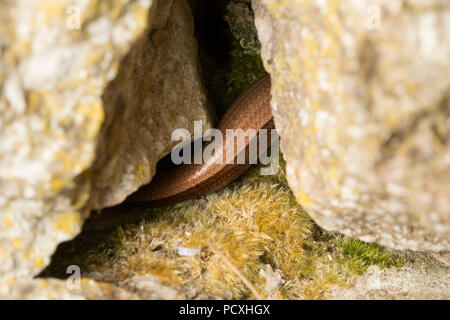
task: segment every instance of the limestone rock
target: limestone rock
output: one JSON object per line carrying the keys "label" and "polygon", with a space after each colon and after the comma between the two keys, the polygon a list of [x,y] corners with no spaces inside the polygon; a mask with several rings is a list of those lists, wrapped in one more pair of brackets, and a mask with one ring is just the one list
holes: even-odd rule
{"label": "limestone rock", "polygon": [[287,179],[299,202],[320,226],[328,230],[337,230],[347,235],[391,247],[441,251],[450,249],[450,107],[449,103],[450,45],[450,2],[441,0],[419,1],[412,0],[308,1],[256,0],[252,2],[265,66],[272,76],[272,107],[276,125],[281,137],[281,148],[287,162]]}
{"label": "limestone rock", "polygon": [[77,235],[89,210],[117,204],[140,186],[149,182],[155,170],[156,162],[170,151],[175,142],[171,142],[171,133],[176,128],[192,129],[194,120],[202,120],[204,131],[213,124],[213,113],[207,104],[206,94],[199,77],[199,67],[191,11],[186,1],[100,1],[90,1],[75,5],[68,1],[45,0],[31,4],[27,1],[0,2],[0,39],[2,54],[0,62],[0,134],[0,278],[31,278],[45,267],[57,245]]}
{"label": "limestone rock", "polygon": [[60,242],[70,239],[79,232],[83,221],[82,209],[88,199],[90,179],[87,170],[94,159],[96,138],[103,120],[103,112],[101,95],[107,83],[114,78],[122,58],[147,24],[147,17],[151,1],[133,0],[118,0],[78,1],[76,6],[72,1],[43,0],[39,1],[18,0],[14,1],[0,1],[0,200],[0,279],[30,279],[47,265],[51,255]]}
{"label": "limestone rock", "polygon": [[17,300],[57,300],[83,300],[87,299],[94,300],[120,300],[141,299],[138,295],[111,284],[98,282],[91,279],[81,278],[78,283],[68,284],[66,280],[48,279],[43,279],[27,280],[23,279],[17,280],[9,280],[4,283],[0,282],[0,299]]}
{"label": "limestone rock", "polygon": [[[169,285],[167,284],[163,284],[161,280],[157,277],[148,273],[147,275],[136,275],[128,277],[119,281],[116,280],[114,287],[121,288],[127,292],[133,292],[142,299],[149,300],[171,300],[192,299],[192,295],[188,296],[186,293],[187,289]],[[100,272],[91,272],[85,277],[94,279],[100,283],[107,283],[102,281],[106,276]]]}
{"label": "limestone rock", "polygon": [[405,252],[405,258],[407,262],[402,268],[390,268],[381,270],[375,266],[370,266],[368,272],[357,279],[352,287],[347,289],[335,288],[329,297],[331,299],[355,299],[359,300],[364,299],[381,299],[386,300],[399,299],[403,300],[408,299],[448,300],[450,297],[450,267],[442,263],[425,253],[419,253]]}
{"label": "limestone rock", "polygon": [[90,205],[94,208],[99,209],[120,203],[130,194],[143,185],[149,183],[155,172],[157,161],[170,152],[177,141],[171,141],[171,133],[178,128],[185,128],[193,132],[194,121],[202,121],[203,131],[213,126],[214,113],[207,100],[206,91],[200,78],[198,56],[192,14],[187,1],[155,1],[151,12],[150,25],[145,35],[140,38],[123,61],[117,77],[106,88],[103,98],[105,109],[105,121],[100,134],[96,160],[93,167],[92,192]]}

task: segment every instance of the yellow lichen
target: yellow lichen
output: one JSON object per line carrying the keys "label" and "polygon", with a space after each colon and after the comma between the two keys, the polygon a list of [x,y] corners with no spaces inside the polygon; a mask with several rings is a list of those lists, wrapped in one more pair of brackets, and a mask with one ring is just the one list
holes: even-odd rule
{"label": "yellow lichen", "polygon": [[136,179],[138,179],[138,181],[144,181],[144,179],[148,176],[150,169],[148,165],[147,164],[139,163],[138,163],[136,167]]}
{"label": "yellow lichen", "polygon": [[41,257],[39,257],[35,259],[34,262],[34,266],[37,267],[42,267],[44,264],[43,258]]}
{"label": "yellow lichen", "polygon": [[65,181],[55,179],[51,181],[51,186],[52,190],[57,191],[61,189],[65,184]]}
{"label": "yellow lichen", "polygon": [[21,247],[22,243],[22,239],[20,238],[15,238],[12,244],[13,248],[15,249],[19,249]]}
{"label": "yellow lichen", "polygon": [[8,215],[4,215],[3,220],[4,224],[9,227],[13,227],[14,225],[12,221],[9,217]]}
{"label": "yellow lichen", "polygon": [[79,212],[77,211],[73,211],[75,212],[68,212],[60,214],[55,222],[54,226],[56,230],[65,232],[67,234],[72,235],[79,227],[81,223],[81,217]]}

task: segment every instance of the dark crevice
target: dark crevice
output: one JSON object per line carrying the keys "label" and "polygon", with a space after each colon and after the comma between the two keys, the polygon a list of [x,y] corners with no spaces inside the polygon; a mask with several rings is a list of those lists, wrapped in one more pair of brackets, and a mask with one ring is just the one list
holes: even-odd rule
{"label": "dark crevice", "polygon": [[216,108],[217,117],[220,119],[223,115],[228,107],[224,101],[224,91],[229,85],[231,69],[230,65],[231,37],[231,33],[227,24],[224,19],[226,5],[228,1],[195,1],[190,1],[194,17],[195,35],[197,40],[200,60],[206,87],[213,104]]}

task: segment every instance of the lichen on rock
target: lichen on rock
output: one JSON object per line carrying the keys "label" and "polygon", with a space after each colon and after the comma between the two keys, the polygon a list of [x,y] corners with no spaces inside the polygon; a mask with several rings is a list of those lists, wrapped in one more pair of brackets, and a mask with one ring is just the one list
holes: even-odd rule
{"label": "lichen on rock", "polygon": [[90,210],[118,204],[139,187],[149,182],[155,171],[156,162],[171,150],[176,141],[171,141],[171,132],[177,128],[186,128],[193,132],[193,120],[202,120],[204,131],[213,125],[214,116],[201,81],[192,17],[187,1],[89,1],[78,5],[68,1],[56,1],[46,0],[31,4],[27,1],[2,2],[0,34],[2,57],[0,61],[0,111],[2,115],[0,161],[0,223],[0,277],[32,278],[45,267],[58,243],[72,238],[77,234]]}
{"label": "lichen on rock", "polygon": [[31,1],[0,1],[0,94],[0,279],[9,278],[31,279],[49,263],[50,257],[58,244],[75,236],[80,230],[85,214],[83,208],[89,196],[90,175],[88,171],[94,158],[96,138],[104,117],[101,95],[104,88],[117,72],[120,60],[145,27],[151,1],[126,0],[102,1],[83,1],[76,5],[69,1]]}
{"label": "lichen on rock", "polygon": [[359,300],[364,299],[368,299],[372,300],[377,299],[390,299],[413,300],[421,299],[440,300],[448,300],[450,296],[450,267],[438,261],[429,254],[421,252],[415,252],[407,251],[402,254],[405,264],[400,268],[393,268],[381,269],[373,265],[368,272],[356,280],[352,287],[344,289],[338,287],[330,293],[330,299],[355,299]]}
{"label": "lichen on rock", "polygon": [[449,18],[450,6],[448,2],[436,0],[426,2],[381,0],[375,1],[290,1],[269,0],[252,2],[265,66],[272,78],[272,107],[275,123],[281,138],[281,148],[287,162],[287,179],[299,202],[318,224],[328,230],[334,230],[359,239],[399,249],[446,251],[450,250],[450,114],[449,95],[450,53]]}
{"label": "lichen on rock", "polygon": [[139,299],[139,296],[129,291],[107,283],[96,282],[94,279],[82,278],[76,283],[67,284],[72,280],[46,279],[9,279],[0,281],[0,299],[3,300],[82,300],[125,300]]}
{"label": "lichen on rock", "polygon": [[150,14],[149,25],[145,33],[133,46],[122,62],[116,78],[110,82],[103,94],[103,101],[106,117],[100,133],[95,162],[92,169],[92,190],[89,204],[90,208],[98,209],[119,204],[129,195],[143,185],[148,184],[155,173],[158,160],[169,154],[174,145],[180,141],[171,141],[173,130],[180,128],[188,129],[192,134],[194,121],[201,121],[204,132],[213,125],[215,119],[214,110],[207,98],[206,91],[200,76],[200,68],[192,14],[187,1],[159,1],[154,1]]}

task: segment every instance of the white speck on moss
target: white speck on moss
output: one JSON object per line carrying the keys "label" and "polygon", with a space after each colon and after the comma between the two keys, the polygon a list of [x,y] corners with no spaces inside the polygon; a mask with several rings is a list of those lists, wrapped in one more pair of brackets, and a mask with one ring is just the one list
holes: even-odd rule
{"label": "white speck on moss", "polygon": [[201,247],[200,245],[194,248],[185,247],[178,245],[177,247],[177,251],[178,255],[183,256],[194,256],[200,253],[201,249]]}

